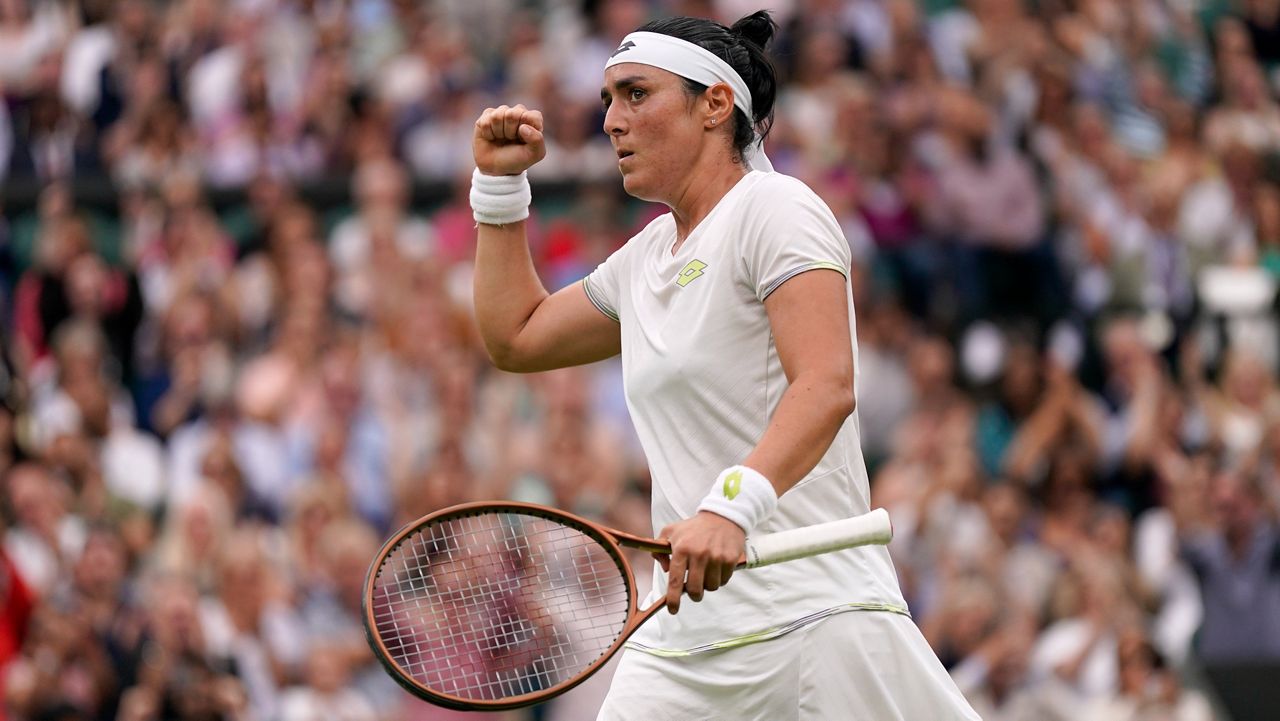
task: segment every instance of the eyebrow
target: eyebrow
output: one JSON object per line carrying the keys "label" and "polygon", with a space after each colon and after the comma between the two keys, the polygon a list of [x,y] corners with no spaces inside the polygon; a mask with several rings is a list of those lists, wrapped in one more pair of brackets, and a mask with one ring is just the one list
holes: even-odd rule
{"label": "eyebrow", "polygon": [[[620,92],[637,83],[648,79],[641,75],[634,75],[621,78],[614,82],[613,89]],[[609,86],[602,86],[600,93],[601,101],[606,100],[609,96]]]}

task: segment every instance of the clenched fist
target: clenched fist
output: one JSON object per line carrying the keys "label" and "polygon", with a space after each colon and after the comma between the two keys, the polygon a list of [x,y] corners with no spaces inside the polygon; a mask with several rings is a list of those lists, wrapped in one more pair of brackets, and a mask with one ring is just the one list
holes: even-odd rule
{"label": "clenched fist", "polygon": [[504,105],[495,108],[487,108],[476,121],[473,139],[473,152],[477,168],[485,175],[518,175],[540,161],[546,154],[543,132],[543,117],[540,111],[527,109],[522,104],[511,107]]}

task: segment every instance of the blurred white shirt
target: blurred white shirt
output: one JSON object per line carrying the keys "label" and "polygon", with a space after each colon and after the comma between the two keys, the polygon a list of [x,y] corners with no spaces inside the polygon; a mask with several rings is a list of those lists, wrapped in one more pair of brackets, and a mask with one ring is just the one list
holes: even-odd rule
{"label": "blurred white shirt", "polygon": [[310,687],[301,686],[288,689],[283,695],[279,711],[279,721],[374,721],[376,715],[370,703],[359,693],[348,688],[327,695]]}

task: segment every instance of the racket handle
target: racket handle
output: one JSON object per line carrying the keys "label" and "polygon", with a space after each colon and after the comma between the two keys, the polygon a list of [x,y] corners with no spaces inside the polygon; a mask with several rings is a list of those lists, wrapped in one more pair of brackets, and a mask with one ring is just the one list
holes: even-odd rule
{"label": "racket handle", "polygon": [[887,544],[892,538],[892,528],[888,512],[882,507],[865,514],[841,520],[769,534],[756,538],[748,538],[746,544],[746,561],[739,567],[754,568],[864,545],[877,544]]}

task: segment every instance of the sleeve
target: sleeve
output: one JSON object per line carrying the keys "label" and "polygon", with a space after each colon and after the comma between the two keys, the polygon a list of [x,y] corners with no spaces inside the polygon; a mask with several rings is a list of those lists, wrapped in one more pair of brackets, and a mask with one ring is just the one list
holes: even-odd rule
{"label": "sleeve", "polygon": [[581,282],[589,300],[601,313],[616,322],[620,322],[620,300],[622,296],[622,280],[627,277],[626,270],[628,251],[633,242],[629,242],[613,253],[593,271],[586,276]]}
{"label": "sleeve", "polygon": [[743,255],[749,280],[758,299],[763,301],[787,280],[805,271],[823,268],[835,270],[848,278],[851,261],[851,250],[833,214],[824,202],[797,181],[792,181],[796,184],[781,189],[776,195],[770,189],[771,201],[756,204],[758,211],[751,216],[751,224],[743,235],[745,246]]}

